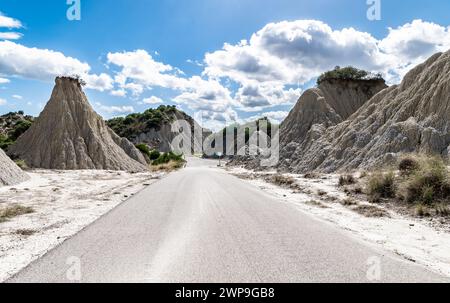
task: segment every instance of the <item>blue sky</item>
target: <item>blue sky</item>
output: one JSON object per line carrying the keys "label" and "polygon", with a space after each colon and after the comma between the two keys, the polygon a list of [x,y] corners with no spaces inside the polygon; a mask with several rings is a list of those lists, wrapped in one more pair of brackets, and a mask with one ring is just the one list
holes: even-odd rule
{"label": "blue sky", "polygon": [[[368,21],[366,0],[314,0],[163,0],[81,0],[81,21],[69,21],[66,16],[68,6],[65,0],[0,0],[0,13],[19,22],[22,26],[10,27],[0,25],[0,33],[21,33],[21,39],[0,40],[0,114],[18,109],[37,116],[49,98],[53,84],[52,80],[54,73],[86,73],[93,84],[85,90],[95,109],[106,118],[143,110],[163,104],[176,104],[190,114],[202,110],[212,119],[209,123],[212,127],[226,119],[243,120],[265,114],[279,120],[287,113],[303,90],[312,86],[317,75],[333,66],[351,64],[359,67],[382,72],[391,83],[398,82],[408,70],[434,52],[450,49],[449,21],[450,1],[417,1],[381,0],[381,20]],[[34,66],[38,67],[39,72],[32,71]],[[52,54],[47,54],[42,50],[50,50]]]}

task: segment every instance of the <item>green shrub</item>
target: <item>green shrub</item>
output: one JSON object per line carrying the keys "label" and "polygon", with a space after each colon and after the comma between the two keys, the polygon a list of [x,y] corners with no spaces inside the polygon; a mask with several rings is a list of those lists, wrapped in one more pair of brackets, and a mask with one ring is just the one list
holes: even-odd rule
{"label": "green shrub", "polygon": [[146,144],[137,144],[136,147],[141,153],[150,158],[151,152],[149,148]]}
{"label": "green shrub", "polygon": [[369,72],[352,67],[351,66],[342,68],[338,66],[333,70],[324,73],[318,78],[317,83],[319,86],[323,82],[329,80],[383,80],[382,75],[380,74],[373,74]]}
{"label": "green shrub", "polygon": [[23,170],[28,170],[29,168],[25,161],[23,160],[16,160],[13,162],[15,162],[17,166],[18,166]]}
{"label": "green shrub", "polygon": [[392,172],[386,173],[376,172],[370,176],[367,186],[367,192],[371,197],[384,198],[394,198],[396,193],[395,178],[395,174]]}
{"label": "green shrub", "polygon": [[25,120],[23,120],[18,122],[17,123],[9,134],[9,138],[13,141],[15,141],[32,126],[32,122]]}
{"label": "green shrub", "polygon": [[0,134],[0,148],[6,151],[10,145],[12,145],[14,143],[9,137],[2,134]]}
{"label": "green shrub", "polygon": [[168,152],[170,153],[164,153],[160,155],[157,159],[152,162],[152,165],[159,165],[166,164],[172,161],[177,162],[184,162],[183,157],[183,155],[177,155],[172,152]]}
{"label": "green shrub", "polygon": [[159,158],[161,154],[158,150],[152,150],[151,152],[150,150],[150,155],[149,157],[151,161],[153,161]]}

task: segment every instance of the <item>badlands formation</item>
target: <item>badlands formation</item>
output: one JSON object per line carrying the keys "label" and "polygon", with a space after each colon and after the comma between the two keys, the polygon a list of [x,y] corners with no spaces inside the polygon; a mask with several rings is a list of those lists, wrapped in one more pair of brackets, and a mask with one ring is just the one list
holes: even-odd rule
{"label": "badlands formation", "polygon": [[86,169],[119,170],[134,172],[146,171],[146,162],[142,154],[127,139],[119,137],[108,127],[103,119],[94,111],[82,89],[80,80],[69,77],[58,77],[51,97],[43,111],[30,128],[19,138],[15,144],[9,147],[8,154],[14,159],[24,160],[27,165],[32,168],[71,170]]}
{"label": "badlands formation", "polygon": [[[326,96],[315,105],[316,109],[308,113],[309,116],[319,117],[308,125],[304,123],[302,113],[298,108],[306,107],[313,92],[306,92],[289,116],[283,123],[281,129],[281,169],[299,173],[310,171],[332,172],[341,170],[360,169],[383,165],[395,160],[403,153],[417,152],[449,156],[450,152],[450,52],[436,54],[409,72],[400,84],[382,90],[365,103],[353,114],[349,111],[342,111],[350,117],[333,112],[324,103],[329,100]],[[341,98],[338,106],[333,108],[342,109],[356,105],[353,98]],[[340,118],[346,119],[340,123]]]}

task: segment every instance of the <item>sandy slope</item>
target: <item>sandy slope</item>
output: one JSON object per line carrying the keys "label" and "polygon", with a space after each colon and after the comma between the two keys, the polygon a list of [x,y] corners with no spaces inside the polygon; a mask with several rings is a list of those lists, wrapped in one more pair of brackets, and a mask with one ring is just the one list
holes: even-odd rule
{"label": "sandy slope", "polygon": [[[33,207],[35,213],[16,217],[7,222],[0,223],[0,281],[3,281],[54,247],[73,235],[122,202],[155,181],[163,175],[147,173],[131,174],[126,172],[85,170],[79,171],[58,171],[36,170],[29,173],[31,180],[16,186],[0,187],[0,208],[16,204],[28,207]],[[35,233],[29,236],[17,235],[18,230],[27,230]]]}

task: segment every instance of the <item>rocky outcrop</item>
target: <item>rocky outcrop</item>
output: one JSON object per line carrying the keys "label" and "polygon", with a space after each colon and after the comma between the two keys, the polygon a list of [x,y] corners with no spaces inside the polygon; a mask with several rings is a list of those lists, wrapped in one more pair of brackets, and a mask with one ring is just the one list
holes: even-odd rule
{"label": "rocky outcrop", "polygon": [[11,160],[0,148],[0,186],[9,185],[13,185],[25,181],[29,179],[28,175]]}
{"label": "rocky outcrop", "polygon": [[146,160],[132,144],[125,139],[119,137],[107,126],[105,122],[92,108],[82,90],[80,80],[67,77],[58,77],[50,99],[43,111],[30,128],[19,138],[15,144],[9,147],[8,154],[13,158],[23,159],[30,168],[61,169],[73,170],[78,169],[91,169],[122,170],[136,172],[146,170]]}
{"label": "rocky outcrop", "polygon": [[346,120],[337,125],[328,128],[323,124],[312,126],[302,141],[291,142],[286,148],[282,156],[281,168],[291,171],[300,172],[315,170],[326,172],[372,167],[386,163],[397,158],[401,153],[420,152],[438,154],[445,156],[449,156],[450,134],[450,52],[435,54],[424,63],[411,70],[404,78],[401,84],[382,90]]}
{"label": "rocky outcrop", "polygon": [[315,124],[319,124],[326,128],[336,125],[344,121],[362,106],[366,102],[376,94],[387,87],[384,80],[345,80],[332,79],[321,82],[318,87],[307,90],[301,97],[291,112],[281,125],[280,130],[280,146],[284,147],[293,142],[299,143],[303,141],[306,135]]}

